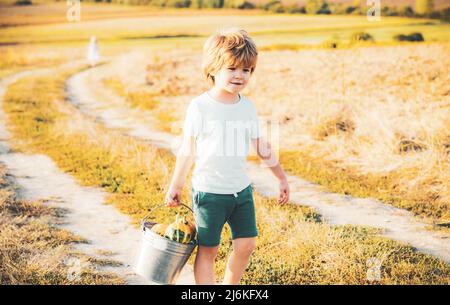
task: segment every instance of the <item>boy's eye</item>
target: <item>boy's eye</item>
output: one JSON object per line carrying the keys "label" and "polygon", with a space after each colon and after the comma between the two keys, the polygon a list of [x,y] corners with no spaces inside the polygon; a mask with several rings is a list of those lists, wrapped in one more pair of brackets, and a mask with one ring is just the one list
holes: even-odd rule
{"label": "boy's eye", "polygon": [[[232,71],[236,70],[236,68],[234,67],[229,67],[228,69]],[[250,72],[250,69],[246,68],[244,68],[243,71],[246,72]]]}

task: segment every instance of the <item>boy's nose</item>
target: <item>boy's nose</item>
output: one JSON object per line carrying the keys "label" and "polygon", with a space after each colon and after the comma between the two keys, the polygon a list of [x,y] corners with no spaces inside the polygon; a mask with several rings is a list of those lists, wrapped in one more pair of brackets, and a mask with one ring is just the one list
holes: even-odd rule
{"label": "boy's nose", "polygon": [[244,76],[243,72],[236,72],[235,76],[233,76],[237,79],[242,80],[243,78],[243,74]]}

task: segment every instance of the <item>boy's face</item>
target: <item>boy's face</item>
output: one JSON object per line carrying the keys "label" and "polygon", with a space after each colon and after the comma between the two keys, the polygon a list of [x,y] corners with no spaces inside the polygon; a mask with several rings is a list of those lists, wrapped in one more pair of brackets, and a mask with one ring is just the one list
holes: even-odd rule
{"label": "boy's face", "polygon": [[236,94],[241,91],[245,88],[250,78],[251,74],[251,69],[249,68],[228,66],[224,66],[218,72],[215,76],[215,86],[230,93],[234,93]]}

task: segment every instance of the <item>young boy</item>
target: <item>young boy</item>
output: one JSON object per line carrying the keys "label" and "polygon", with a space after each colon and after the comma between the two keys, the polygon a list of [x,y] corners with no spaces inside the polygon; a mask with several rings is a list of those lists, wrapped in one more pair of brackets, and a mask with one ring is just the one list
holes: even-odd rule
{"label": "young boy", "polygon": [[256,109],[252,102],[240,93],[246,86],[255,69],[257,58],[257,47],[244,29],[231,29],[223,30],[208,38],[204,46],[203,69],[204,76],[211,86],[210,90],[194,98],[188,106],[183,131],[183,142],[178,152],[173,176],[165,200],[166,205],[172,207],[179,205],[183,186],[187,173],[195,160],[195,166],[192,179],[192,200],[198,235],[198,250],[194,266],[195,284],[215,284],[214,263],[217,253],[223,226],[228,223],[232,232],[233,249],[226,268],[223,284],[238,284],[246,268],[256,244],[257,230],[251,182],[246,172],[246,159],[250,142],[259,156],[279,180],[280,195],[277,202],[284,205],[289,199],[289,188],[285,174],[270,146],[260,135]]}

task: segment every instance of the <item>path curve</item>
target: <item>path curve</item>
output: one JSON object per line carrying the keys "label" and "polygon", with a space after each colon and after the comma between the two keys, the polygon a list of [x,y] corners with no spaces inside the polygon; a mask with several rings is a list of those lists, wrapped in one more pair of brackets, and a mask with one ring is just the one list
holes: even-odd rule
{"label": "path curve", "polygon": [[[292,175],[288,175],[291,192],[291,199],[293,203],[312,207],[320,214],[326,222],[332,225],[342,225],[346,224],[370,226],[383,229],[383,235],[392,239],[409,244],[424,253],[430,254],[450,263],[450,236],[446,233],[427,230],[428,225],[419,221],[412,213],[370,198],[355,198],[351,196],[327,192],[325,188]],[[74,75],[67,80],[66,87],[70,101],[83,112],[94,117],[110,128],[119,129],[128,135],[149,141],[153,145],[172,150],[180,140],[172,134],[158,131],[154,128],[154,122],[150,113],[139,109],[129,108],[124,100],[103,86],[101,80],[112,73],[112,64],[83,71]],[[248,162],[248,172],[257,191],[266,197],[276,197],[278,193],[278,182],[268,168],[264,168],[254,162]]]}
{"label": "path curve", "polygon": [[[68,211],[64,219],[65,223],[60,226],[88,240],[88,244],[81,243],[74,245],[76,249],[92,257],[114,260],[121,263],[121,266],[104,266],[101,270],[115,273],[121,277],[129,284],[151,284],[134,273],[131,267],[140,244],[141,232],[132,225],[129,217],[116,210],[113,206],[104,203],[107,193],[98,188],[82,186],[77,183],[73,177],[61,171],[48,156],[40,154],[26,154],[13,152],[8,144],[12,137],[5,128],[5,115],[2,104],[6,88],[21,78],[28,75],[39,75],[53,72],[52,68],[30,71],[25,71],[0,80],[0,159],[6,166],[9,172],[14,176],[17,183],[20,187],[17,197],[30,200],[43,200],[47,204]],[[176,284],[195,284],[191,266],[187,265]]]}

